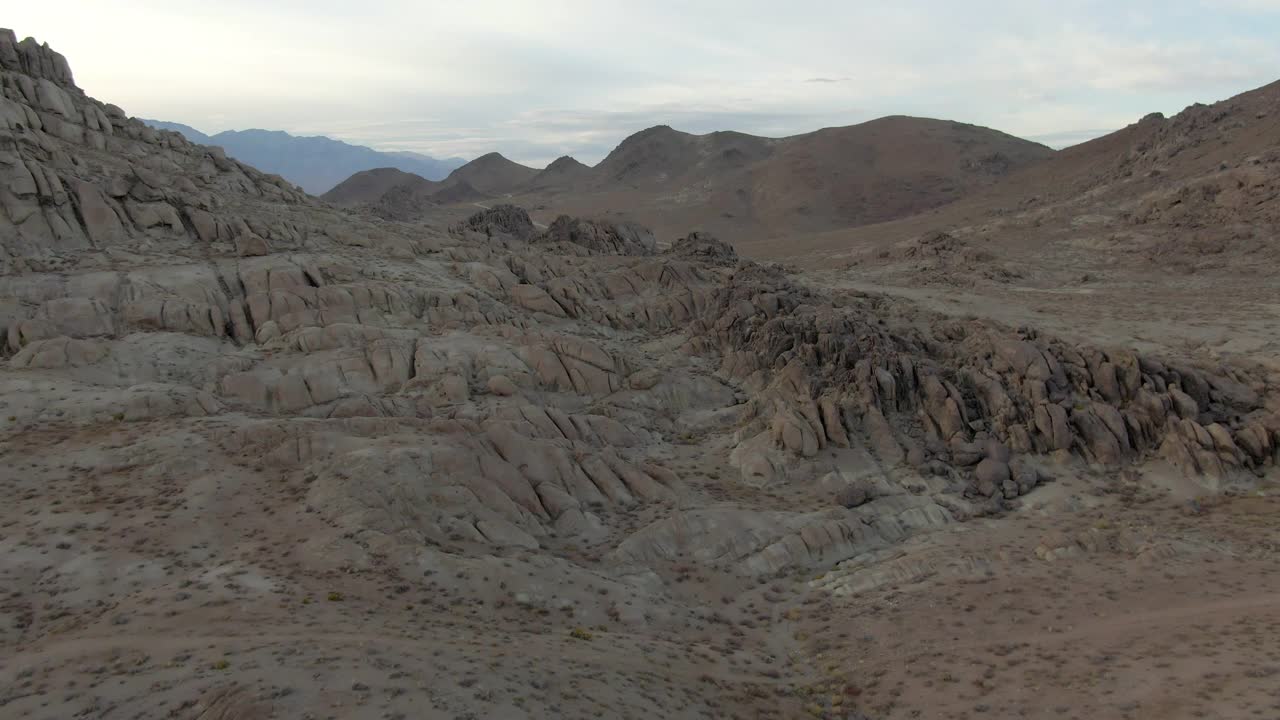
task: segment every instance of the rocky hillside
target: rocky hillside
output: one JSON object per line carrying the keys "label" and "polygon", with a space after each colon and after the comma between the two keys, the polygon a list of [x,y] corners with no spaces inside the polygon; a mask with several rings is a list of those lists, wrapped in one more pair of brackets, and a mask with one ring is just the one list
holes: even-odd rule
{"label": "rocky hillside", "polygon": [[[919,699],[829,655],[867,641],[846,631],[866,620],[838,608],[838,594],[916,581],[942,567],[893,565],[906,545],[959,525],[989,533],[1032,492],[1090,464],[1117,472],[1160,461],[1218,488],[1249,489],[1280,460],[1274,386],[1251,369],[1064,343],[1034,329],[941,318],[889,297],[822,291],[779,269],[743,259],[716,237],[691,232],[661,251],[652,234],[632,224],[563,217],[542,232],[519,207],[495,206],[451,227],[371,219],[321,203],[285,182],[84,95],[60,54],[0,30],[0,322],[5,339],[0,375],[0,479],[1,693],[5,712],[64,717],[165,712],[192,717],[563,717],[910,717]],[[505,164],[493,158],[460,177],[482,193],[497,189]],[[975,682],[1014,686],[1025,668],[1003,664]]]}
{"label": "rocky hillside", "polygon": [[1029,212],[1042,219],[1070,211],[1114,219],[1117,230],[1135,246],[1143,246],[1148,258],[1190,269],[1228,261],[1259,267],[1258,260],[1280,260],[1280,127],[1280,81],[1211,105],[1193,105],[1170,119],[1155,114],[1126,129],[1081,146],[1019,177],[1026,187],[1042,188],[1042,193],[1025,201]]}
{"label": "rocky hillside", "polygon": [[[884,224],[801,238],[779,251],[849,255],[862,269],[890,265],[896,283],[930,281],[966,285],[991,274],[1055,287],[1122,275],[1132,284],[1134,273],[1150,273],[1149,282],[1188,277],[1273,278],[1272,268],[1280,259],[1280,134],[1280,83],[1275,83],[1208,105],[1196,104],[1169,118],[1154,113],[1116,132],[1064,150],[1045,161],[1010,174],[1006,179],[949,206]],[[939,233],[945,233],[961,251],[922,266],[916,256]],[[1261,287],[1258,292],[1270,296],[1274,287]],[[754,247],[771,255],[762,244]]]}
{"label": "rocky hillside", "polygon": [[1051,161],[1018,175],[1019,183],[1033,186],[1035,194],[1059,199],[1104,192],[1114,199],[1145,193],[1158,186],[1184,182],[1227,170],[1238,164],[1262,164],[1280,144],[1280,125],[1275,121],[1280,108],[1280,81],[1209,105],[1195,104],[1168,119],[1157,112],[1124,129],[1062,151]]}

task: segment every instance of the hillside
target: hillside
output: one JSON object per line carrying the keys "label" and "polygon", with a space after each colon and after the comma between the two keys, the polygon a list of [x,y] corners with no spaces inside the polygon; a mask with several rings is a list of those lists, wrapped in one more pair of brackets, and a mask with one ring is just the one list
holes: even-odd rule
{"label": "hillside", "polygon": [[891,116],[857,125],[773,140],[730,131],[693,136],[662,125],[628,136],[596,166],[590,168],[569,157],[561,158],[539,173],[492,154],[459,169],[452,177],[468,177],[471,185],[489,197],[510,197],[527,206],[546,208],[546,212],[594,215],[616,213],[656,228],[660,235],[671,236],[688,227],[702,227],[741,241],[869,224],[908,216],[948,203],[989,186],[1010,173],[1054,156],[1049,148],[988,129],[954,122]]}
{"label": "hillside", "polygon": [[592,170],[588,183],[576,178],[571,192],[561,192],[551,183],[532,188],[520,199],[530,205],[546,205],[555,211],[595,214],[612,211],[653,226],[664,236],[686,227],[701,227],[746,241],[870,224],[911,215],[952,202],[996,183],[1001,177],[1054,156],[1049,148],[988,129],[954,122],[904,117],[889,117],[853,126],[832,128],[780,139],[761,138],[731,131],[692,136],[661,125],[629,137]]}
{"label": "hillside", "polygon": [[827,129],[783,140],[768,161],[750,169],[750,209],[760,222],[778,232],[803,232],[840,226],[865,225],[913,215],[954,201],[996,183],[1008,175],[1052,158],[1055,153],[1046,147],[985,128],[955,122],[905,117],[888,117],[850,127]]}
{"label": "hillside", "polygon": [[1108,342],[1136,348],[1177,348],[1179,352],[1241,358],[1280,369],[1280,333],[1268,298],[1280,296],[1280,276],[1273,271],[1280,260],[1280,130],[1280,83],[1273,83],[1215,103],[1193,105],[1169,118],[1153,113],[1123,129],[1070,148],[957,202],[896,220],[852,228],[797,234],[780,243],[765,239],[741,243],[742,250],[760,259],[784,260],[829,287],[896,295],[957,317],[993,317],[1012,325],[1035,325],[1082,342]]}
{"label": "hillside", "polygon": [[[784,247],[752,246],[759,254],[807,256],[816,263],[821,257],[846,256],[868,269],[886,265],[872,256],[888,251],[888,259],[900,257],[897,251],[935,233],[945,232],[993,257],[1028,280],[1047,285],[1078,282],[1079,277],[1104,278],[1112,274],[1133,271],[1188,276],[1209,271],[1265,275],[1280,253],[1280,143],[1280,83],[1275,83],[1208,105],[1196,104],[1169,118],[1154,113],[1121,130],[1063,150],[1045,161],[1009,174],[1006,179],[951,205],[877,225],[803,235]],[[905,279],[912,265],[888,264]],[[953,282],[973,269],[955,267]]]}
{"label": "hillside", "polygon": [[1280,123],[1276,122],[1280,106],[1280,81],[1217,102],[1192,105],[1169,119],[1155,113],[1124,129],[1063,150],[1052,162],[1020,174],[1006,191],[1012,193],[1016,184],[1034,188],[1041,200],[1088,196],[1104,189],[1109,199],[1133,198],[1157,188],[1204,178],[1239,165],[1268,165],[1268,155],[1280,147]]}
{"label": "hillside", "polygon": [[464,204],[504,197],[513,191],[529,186],[540,175],[539,171],[517,164],[496,153],[490,153],[457,168],[441,181],[435,182],[392,168],[382,168],[356,173],[322,196],[325,200],[348,207],[364,207],[382,218],[404,220],[420,219],[436,205]]}
{"label": "hillside", "polygon": [[736,132],[719,132],[698,136],[677,131],[668,126],[656,126],[627,137],[593,169],[597,188],[606,190],[620,188],[672,188],[708,180],[716,181],[768,159],[777,142]]}
{"label": "hillside", "polygon": [[190,142],[220,146],[231,156],[266,171],[278,174],[314,195],[323,194],[355,173],[375,168],[390,167],[428,179],[439,180],[465,162],[457,158],[441,160],[417,153],[383,152],[321,136],[301,137],[284,132],[255,129],[223,132],[207,135],[185,125],[153,120],[143,120],[153,127],[181,132]]}
{"label": "hillside", "polygon": [[420,188],[427,194],[440,187],[440,183],[433,182],[417,175],[394,168],[377,168],[356,173],[322,195],[321,198],[336,205],[351,206],[376,202],[394,187],[402,186],[415,190]]}
{"label": "hillside", "polygon": [[393,168],[379,168],[354,174],[323,195],[323,199],[343,206],[381,206],[385,212],[402,219],[420,215],[428,206],[455,203],[467,203],[504,196],[511,191],[527,186],[540,172],[518,164],[496,153],[490,153],[457,168],[439,183]]}
{"label": "hillside", "polygon": [[444,182],[445,187],[463,183],[488,196],[498,197],[514,193],[527,186],[532,179],[538,175],[538,171],[514,162],[494,151],[475,159],[452,171]]}
{"label": "hillside", "polygon": [[574,192],[584,188],[584,184],[589,182],[593,176],[592,168],[569,156],[562,156],[554,161],[532,178],[527,187],[531,190],[547,190],[553,192]]}

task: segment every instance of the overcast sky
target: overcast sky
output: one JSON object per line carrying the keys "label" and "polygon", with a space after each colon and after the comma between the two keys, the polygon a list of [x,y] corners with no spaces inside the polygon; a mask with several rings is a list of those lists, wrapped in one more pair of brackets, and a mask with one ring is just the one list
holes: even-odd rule
{"label": "overcast sky", "polygon": [[206,132],[257,127],[333,137],[374,147],[470,158],[493,150],[538,167],[565,153],[594,164],[629,133],[660,123],[699,133],[723,128],[776,137],[893,114],[941,117],[989,126],[1058,147],[1123,126],[1154,110],[1171,114],[1196,101],[1212,102],[1280,78],[1280,0],[1020,0],[897,0],[882,2],[784,0],[684,1],[280,0],[32,0],[10,3],[0,21],[66,54],[81,88],[138,116],[181,122]]}

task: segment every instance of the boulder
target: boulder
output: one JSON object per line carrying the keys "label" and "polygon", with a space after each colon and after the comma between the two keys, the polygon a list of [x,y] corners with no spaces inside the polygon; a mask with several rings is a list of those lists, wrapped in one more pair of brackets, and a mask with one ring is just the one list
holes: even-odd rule
{"label": "boulder", "polygon": [[261,237],[252,233],[244,233],[235,238],[234,243],[236,250],[236,254],[241,257],[253,257],[262,256],[270,254],[271,250],[269,243]]}
{"label": "boulder", "polygon": [[527,212],[522,208],[508,204],[499,204],[482,210],[472,215],[464,221],[450,228],[451,232],[461,235],[468,231],[475,232],[491,238],[505,238],[526,241],[534,237],[536,233],[535,227]]}
{"label": "boulder", "polygon": [[679,239],[674,242],[669,252],[678,257],[689,260],[695,260],[717,265],[731,265],[736,264],[738,257],[733,247],[708,233],[702,232],[693,232],[687,236]]}
{"label": "boulder", "polygon": [[1005,483],[1012,479],[1009,465],[1004,462],[988,457],[979,462],[974,471],[979,493],[985,496],[990,497],[1003,488]]}
{"label": "boulder", "polygon": [[656,241],[651,231],[635,223],[596,219],[586,219],[560,215],[536,241],[549,243],[554,242],[570,243],[598,253],[622,255],[652,255],[656,250]]}
{"label": "boulder", "polygon": [[863,418],[871,444],[880,460],[887,466],[892,467],[902,463],[906,458],[906,452],[898,441],[890,424],[878,408],[873,407],[868,409]]}
{"label": "boulder", "polygon": [[494,375],[489,378],[486,384],[488,391],[492,394],[501,397],[505,397],[515,395],[518,391],[516,385],[512,382],[510,378],[504,375]]}
{"label": "boulder", "polygon": [[71,183],[77,199],[77,205],[81,222],[88,236],[95,246],[101,247],[122,241],[125,236],[124,226],[116,212],[96,185],[82,180],[76,180]]}
{"label": "boulder", "polygon": [[511,298],[519,306],[534,312],[540,312],[557,317],[567,317],[565,310],[543,289],[535,285],[519,284],[511,288]]}

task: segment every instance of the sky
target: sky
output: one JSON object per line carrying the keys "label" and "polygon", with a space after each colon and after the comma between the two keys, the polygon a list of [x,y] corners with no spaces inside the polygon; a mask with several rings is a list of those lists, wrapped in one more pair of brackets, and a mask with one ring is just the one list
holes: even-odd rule
{"label": "sky", "polygon": [[593,165],[630,133],[661,123],[694,133],[729,130],[779,137],[896,114],[944,118],[983,125],[1060,148],[1130,124],[1150,112],[1176,113],[1193,102],[1213,102],[1280,78],[1280,0],[896,0],[889,2],[786,0],[648,0],[641,2],[554,0],[340,0],[28,0],[9,4],[1,21],[65,54],[82,89],[137,116],[185,123],[210,134],[229,129],[261,128],[332,137],[381,149],[470,158],[492,151],[538,168],[566,153]]}

